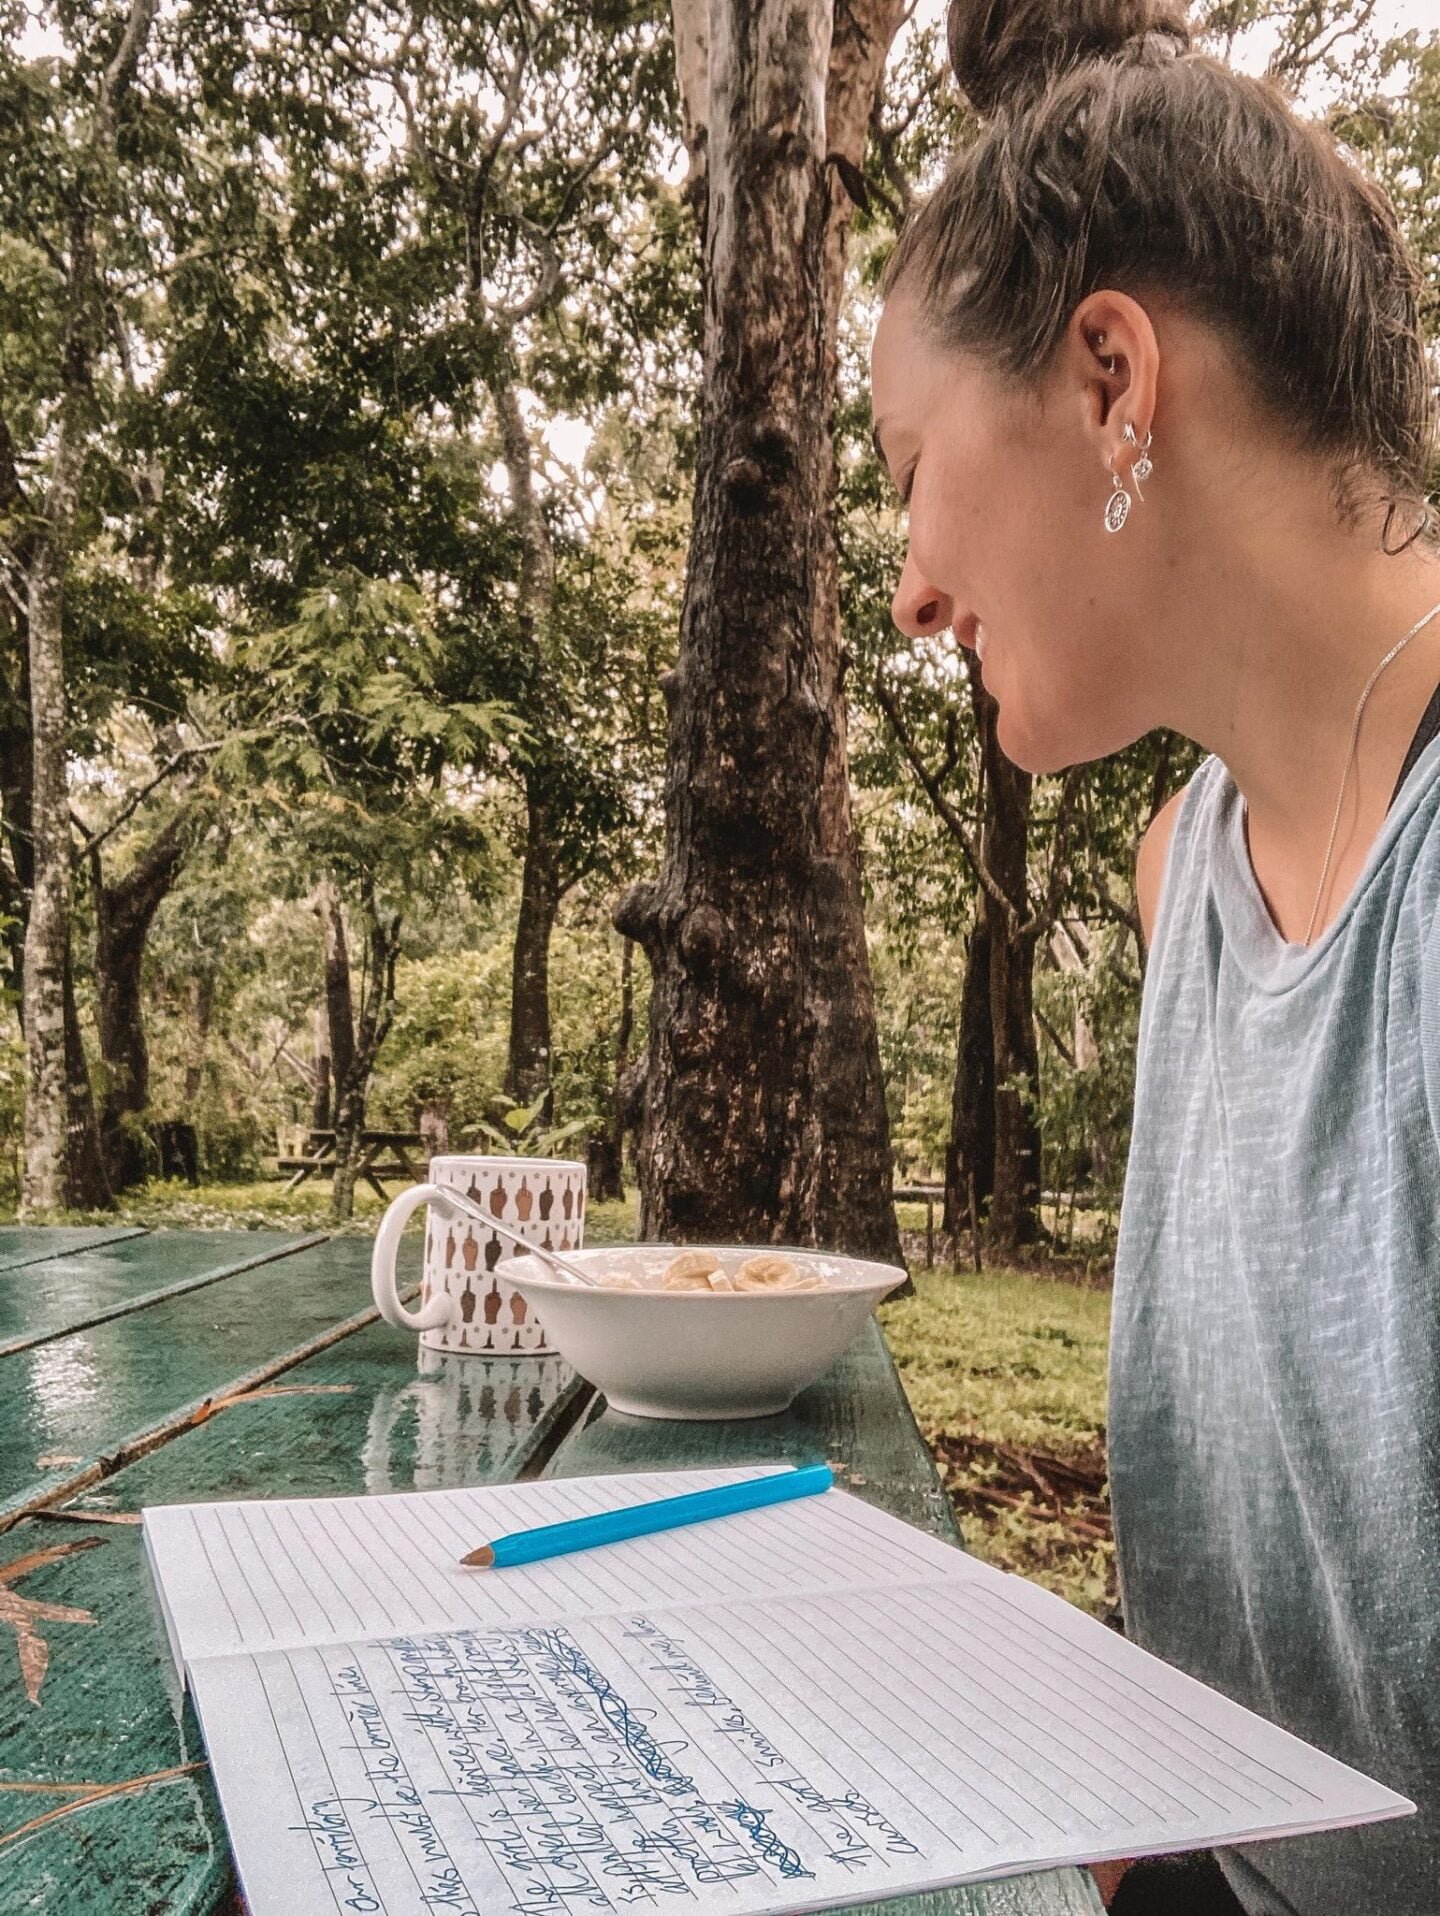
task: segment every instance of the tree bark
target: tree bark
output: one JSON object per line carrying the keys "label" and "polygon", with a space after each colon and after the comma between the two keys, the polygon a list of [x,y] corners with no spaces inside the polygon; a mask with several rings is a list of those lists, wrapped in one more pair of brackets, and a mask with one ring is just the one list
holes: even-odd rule
{"label": "tree bark", "polygon": [[92,857],[92,879],[96,916],[95,967],[98,1036],[105,1075],[100,1118],[101,1145],[112,1190],[119,1193],[143,1183],[151,1170],[151,1153],[141,1125],[149,1103],[149,1062],[141,985],[145,947],[156,912],[177,881],[185,856],[183,816],[175,816],[122,878],[107,883],[98,851]]}
{"label": "tree bark", "polygon": [[994,1070],[994,1173],[986,1243],[1002,1255],[1034,1241],[1039,1232],[1040,1136],[1037,1117],[1039,1084],[1038,1053],[1033,1012],[1034,951],[1041,928],[1030,909],[1028,863],[1032,777],[1007,759],[997,743],[997,704],[985,689],[979,669],[972,666],[970,679],[987,799],[980,857],[1010,907],[1009,911],[984,887],[978,904],[989,942],[989,1004]]}
{"label": "tree bark", "polygon": [[539,798],[527,788],[527,827],[520,905],[512,954],[512,990],[508,1057],[505,1087],[507,1095],[525,1107],[543,1099],[542,1114],[547,1123],[552,1115],[551,1082],[551,1031],[548,970],[551,939],[561,897],[560,879],[550,842],[547,821]]}
{"label": "tree bark", "polygon": [[641,1185],[642,1236],[826,1243],[899,1261],[889,1148],[847,779],[843,674],[835,602],[832,423],[838,277],[825,110],[832,61],[831,8],[817,0],[714,0],[707,23],[704,399],[679,661],[666,686],[670,713],[665,859],[659,886],[635,887],[618,908],[616,924],[645,948],[654,977]]}
{"label": "tree bark", "polygon": [[620,987],[620,1007],[615,1054],[615,1069],[609,1121],[604,1131],[591,1139],[588,1154],[588,1174],[590,1197],[598,1201],[619,1201],[624,1199],[624,1147],[630,1098],[627,1083],[630,1049],[634,1028],[633,940],[625,938],[622,947]]}
{"label": "tree bark", "polygon": [[340,1087],[352,1074],[355,1045],[355,1022],[349,949],[340,892],[329,879],[318,887],[315,908],[320,921],[323,956],[324,1000],[332,1087],[337,1106]]}
{"label": "tree bark", "polygon": [[191,1031],[184,1078],[184,1107],[188,1118],[193,1122],[194,1109],[202,1093],[209,1035],[214,1006],[216,978],[214,970],[208,967],[192,975],[190,982]]}
{"label": "tree bark", "polygon": [[[520,906],[512,954],[511,1018],[505,1090],[510,1097],[526,1107],[542,1099],[545,1121],[552,1117],[549,949],[559,905],[567,888],[557,853],[561,825],[546,799],[543,766],[533,766],[525,780],[526,825]],[[534,448],[521,411],[513,369],[512,343],[507,335],[497,340],[495,367],[487,383],[495,406],[509,490],[509,515],[521,548],[517,609],[523,640],[532,654],[537,678],[542,669],[542,636],[553,613],[556,561],[549,529],[534,485]]]}
{"label": "tree bark", "polygon": [[[353,1213],[358,1152],[364,1125],[369,1087],[378,1054],[392,1026],[395,1012],[394,982],[400,943],[401,917],[380,915],[374,897],[367,892],[362,899],[365,928],[365,960],[357,1015],[338,892],[328,883],[322,889],[322,922],[328,923],[326,958],[336,1140],[335,1169],[332,1186],[332,1211],[337,1219],[348,1219]],[[341,955],[344,959],[343,992],[339,977]]]}
{"label": "tree bark", "polygon": [[74,1104],[74,1091],[85,1070],[74,1009],[70,946],[71,872],[62,627],[63,581],[79,475],[74,430],[68,435],[62,418],[52,489],[52,531],[32,557],[28,613],[33,755],[33,874],[24,950],[24,1016],[27,1056],[23,1215],[83,1207],[94,1201],[93,1184],[102,1167],[87,1160],[88,1130]]}
{"label": "tree bark", "polygon": [[73,1209],[107,1209],[114,1203],[108,1179],[76,1000],[71,957],[67,949],[63,983],[64,1048],[66,1085],[65,1112],[69,1168],[66,1206]]}
{"label": "tree bark", "polygon": [[316,1011],[314,1021],[314,1045],[315,1051],[311,1125],[314,1130],[330,1129],[333,1114],[333,1077],[329,1035],[328,1008],[323,1006]]}
{"label": "tree bark", "polygon": [[18,689],[19,704],[9,722],[0,725],[0,921],[0,947],[3,951],[4,985],[13,994],[23,1033],[23,959],[30,894],[33,884],[32,829],[33,746],[28,716],[28,670],[22,670],[23,683]]}
{"label": "tree bark", "polygon": [[944,1229],[957,1246],[982,1219],[995,1183],[994,1049],[990,1010],[990,925],[979,908],[968,944],[961,1000],[950,1136],[945,1159]]}

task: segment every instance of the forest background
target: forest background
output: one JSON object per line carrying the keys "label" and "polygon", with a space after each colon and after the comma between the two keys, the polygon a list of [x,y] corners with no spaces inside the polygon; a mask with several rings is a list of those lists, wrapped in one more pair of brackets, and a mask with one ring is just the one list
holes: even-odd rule
{"label": "forest background", "polygon": [[[806,177],[824,196],[808,265],[725,243],[708,191],[720,169],[768,232],[787,181],[724,128],[725,70],[693,6],[513,0],[339,6],[196,0],[54,7],[9,0],[0,13],[0,1207],[39,1216],[106,1205],[159,1174],[165,1125],[192,1125],[207,1182],[253,1182],[320,1125],[338,1132],[337,1210],[349,1213],[359,1131],[420,1128],[455,1149],[586,1152],[600,1196],[639,1173],[651,1234],[709,1222],[835,1238],[856,1209],[838,1181],[794,1211],[781,1118],[742,1106],[714,1152],[713,1084],[746,1077],[702,1001],[735,1008],[733,1047],[814,1049],[816,991],[859,1038],[853,1083],[816,1050],[800,1077],[819,1103],[865,1105],[871,1045],[878,1112],[857,1147],[902,1183],[938,1179],[965,1255],[1061,1247],[1103,1260],[1124,1166],[1142,958],[1131,880],[1138,837],[1196,762],[1187,743],[1156,735],[1117,758],[1033,783],[1002,761],[983,684],[951,645],[903,642],[888,619],[904,521],[870,445],[865,368],[878,277],[900,224],[972,128],[947,73],[939,8],[841,0],[827,57],[832,141]],[[1433,288],[1440,284],[1440,40],[1418,12],[1361,0],[1233,0],[1200,12],[1215,49],[1292,87],[1390,187]],[[835,533],[818,569],[834,635],[813,679],[824,739],[807,760],[778,705],[747,704],[748,759],[705,730],[725,707],[726,615],[766,627],[788,572],[775,538],[820,512]],[[826,952],[827,893],[810,872],[801,919],[752,933],[771,980],[757,998],[730,949],[797,852],[778,765],[836,797],[813,831],[863,942]],[[769,462],[784,433],[735,400],[737,367],[806,358],[780,321],[823,298],[811,384],[788,389],[796,417],[820,394],[815,444]],[[699,1175],[757,1196],[724,1219],[686,1187]],[[723,912],[692,870],[727,871]],[[856,1248],[885,1243],[878,1223],[847,1232]],[[844,1156],[847,1118],[816,1149]]]}

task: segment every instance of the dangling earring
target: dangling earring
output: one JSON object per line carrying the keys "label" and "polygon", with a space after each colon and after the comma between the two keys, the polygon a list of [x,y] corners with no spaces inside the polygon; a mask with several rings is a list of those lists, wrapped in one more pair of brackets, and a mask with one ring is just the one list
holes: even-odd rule
{"label": "dangling earring", "polygon": [[[1121,437],[1137,450],[1131,468],[1131,481],[1134,486],[1135,497],[1143,502],[1142,486],[1154,469],[1149,453],[1154,433],[1148,430],[1144,443],[1139,442],[1132,422],[1127,421]],[[1104,519],[1105,529],[1113,534],[1119,532],[1126,523],[1132,504],[1131,495],[1112,463],[1112,491],[1105,508]]]}
{"label": "dangling earring", "polygon": [[1136,449],[1136,457],[1132,464],[1131,473],[1137,496],[1143,501],[1142,487],[1153,471],[1153,463],[1149,456],[1149,449],[1153,440],[1153,431],[1147,431],[1146,439],[1142,444],[1138,442],[1132,421],[1127,421],[1122,437]]}
{"label": "dangling earring", "polygon": [[1107,532],[1118,533],[1126,523],[1132,503],[1130,493],[1125,488],[1117,471],[1112,467],[1112,492],[1107,502],[1104,514],[1104,525]]}

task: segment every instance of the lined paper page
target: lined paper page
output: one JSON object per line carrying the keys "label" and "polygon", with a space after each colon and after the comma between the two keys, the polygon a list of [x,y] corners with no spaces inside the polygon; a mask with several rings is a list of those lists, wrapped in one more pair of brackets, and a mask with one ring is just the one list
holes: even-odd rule
{"label": "lined paper page", "polygon": [[1046,1593],[996,1573],[860,1592],[393,1638],[200,1661],[193,1673],[197,1700],[252,1916],[354,1910],[401,1915],[671,1909],[742,1916],[813,1910],[1051,1865],[1261,1837],[1404,1813],[1407,1803],[1176,1673]]}
{"label": "lined paper page", "polygon": [[577,1616],[638,1603],[667,1605],[760,1597],[965,1572],[970,1562],[953,1548],[840,1490],[497,1573],[460,1568],[461,1555],[499,1534],[767,1474],[764,1470],[730,1469],[633,1474],[382,1496],[156,1507],[144,1512],[146,1544],[164,1594],[173,1647],[184,1665],[206,1655],[532,1618]]}

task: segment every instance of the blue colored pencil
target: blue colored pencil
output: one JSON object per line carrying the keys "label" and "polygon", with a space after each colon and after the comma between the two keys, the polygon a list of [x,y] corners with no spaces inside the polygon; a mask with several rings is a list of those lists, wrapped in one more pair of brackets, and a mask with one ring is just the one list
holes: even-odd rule
{"label": "blue colored pencil", "polygon": [[484,1568],[509,1567],[824,1492],[833,1486],[833,1474],[826,1464],[817,1464],[710,1489],[652,1501],[514,1533],[472,1551],[460,1560],[464,1565]]}

